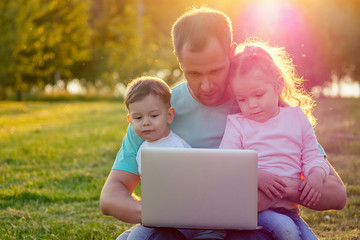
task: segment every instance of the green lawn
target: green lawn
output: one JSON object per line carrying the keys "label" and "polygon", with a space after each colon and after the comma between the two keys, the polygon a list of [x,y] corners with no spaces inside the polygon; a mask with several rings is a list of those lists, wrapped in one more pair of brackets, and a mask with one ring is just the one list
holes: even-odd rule
{"label": "green lawn", "polygon": [[[99,195],[121,143],[127,125],[125,108],[121,102],[32,102],[20,103],[0,101],[0,239],[113,239],[130,225],[102,215],[99,209]],[[339,172],[347,187],[348,201],[344,210],[319,212],[302,209],[301,214],[321,239],[360,239],[359,221],[360,210],[360,100],[325,99],[318,102],[314,113],[319,120],[316,130],[319,142],[323,145],[331,162]]]}

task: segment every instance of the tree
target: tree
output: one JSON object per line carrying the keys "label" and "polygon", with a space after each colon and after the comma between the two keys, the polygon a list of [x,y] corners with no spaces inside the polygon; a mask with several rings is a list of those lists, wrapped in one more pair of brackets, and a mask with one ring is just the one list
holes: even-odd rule
{"label": "tree", "polygon": [[87,22],[87,0],[60,1],[34,0],[29,1],[25,0],[7,0],[1,2],[0,8],[3,9],[0,16],[1,31],[0,42],[2,47],[0,52],[1,58],[0,62],[1,76],[2,97],[5,98],[5,93],[7,89],[11,89],[17,93],[17,99],[21,100],[23,91],[33,86],[38,86],[43,87],[48,83],[53,83],[53,77],[56,71],[68,78],[72,75],[68,68],[76,62],[87,58],[87,37],[88,33]]}
{"label": "tree", "polygon": [[21,98],[21,91],[26,87],[26,83],[23,80],[22,76],[33,71],[35,64],[35,57],[32,53],[29,57],[25,52],[32,52],[27,49],[31,38],[32,38],[32,31],[34,30],[32,22],[32,17],[37,6],[37,1],[35,1],[28,7],[25,0],[7,0],[0,2],[1,13],[0,18],[1,31],[0,38],[0,44],[1,48],[0,53],[0,77],[2,92],[2,98],[6,99],[6,90],[11,89],[18,93],[18,98]]}
{"label": "tree", "polygon": [[65,82],[65,90],[67,83],[74,75],[70,68],[76,63],[89,59],[89,37],[90,35],[88,23],[89,13],[89,3],[87,0],[55,1],[42,0],[41,4],[43,8],[41,13],[37,14],[33,21],[40,34],[39,35],[36,42],[39,46],[39,52],[41,52],[41,57],[35,71],[33,78],[41,79],[43,85],[49,83],[54,83],[55,75],[60,75],[61,79]]}
{"label": "tree", "polygon": [[[360,80],[360,58],[358,57],[360,53],[360,47],[359,43],[360,35],[360,21],[357,15],[360,6],[359,2],[355,0],[347,1],[334,0],[332,1],[307,1],[303,3],[308,5],[307,11],[308,17],[312,24],[312,34],[313,38],[316,42],[317,49],[322,52],[323,57],[319,60],[326,64],[326,68],[330,74],[335,74],[339,80],[346,75],[351,75],[354,80]],[[329,77],[319,85],[324,85],[330,81]]]}
{"label": "tree", "polygon": [[112,91],[118,82],[126,83],[131,79],[142,74],[152,68],[159,48],[154,45],[156,37],[154,34],[154,28],[152,24],[143,13],[139,4],[142,1],[124,1],[110,0],[106,1],[92,0],[90,23],[92,32],[90,40],[90,58],[86,61],[81,62],[73,67],[74,74],[79,78],[86,79],[86,82],[101,88],[107,87]]}

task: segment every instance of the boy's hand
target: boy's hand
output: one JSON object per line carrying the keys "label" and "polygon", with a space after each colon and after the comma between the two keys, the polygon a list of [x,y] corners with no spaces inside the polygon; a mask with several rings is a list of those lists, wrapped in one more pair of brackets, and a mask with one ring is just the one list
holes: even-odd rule
{"label": "boy's hand", "polygon": [[310,170],[309,176],[304,180],[302,182],[299,187],[299,191],[303,191],[302,192],[299,199],[303,201],[304,206],[312,206],[316,205],[319,201],[321,196],[321,192],[326,176],[325,172],[322,168],[318,167],[315,167]]}
{"label": "boy's hand", "polygon": [[287,187],[287,186],[283,180],[278,176],[272,173],[268,172],[264,170],[258,170],[258,188],[264,192],[268,198],[272,200],[281,199],[286,192],[285,188]]}

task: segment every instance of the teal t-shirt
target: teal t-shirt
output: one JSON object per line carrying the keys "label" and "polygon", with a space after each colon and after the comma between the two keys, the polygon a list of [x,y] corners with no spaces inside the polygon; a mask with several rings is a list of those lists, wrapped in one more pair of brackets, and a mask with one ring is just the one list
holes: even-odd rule
{"label": "teal t-shirt", "polygon": [[[172,89],[172,94],[171,103],[175,110],[176,111],[174,119],[170,126],[171,130],[185,140],[192,148],[218,148],[220,144],[224,131],[226,122],[227,115],[239,112],[239,109],[236,100],[232,99],[221,105],[214,107],[206,106],[196,101],[191,95],[188,89],[186,81]],[[122,146],[118,153],[112,169],[122,170],[139,175],[136,160],[136,154],[141,144],[144,140],[137,136],[130,124],[123,140]]]}

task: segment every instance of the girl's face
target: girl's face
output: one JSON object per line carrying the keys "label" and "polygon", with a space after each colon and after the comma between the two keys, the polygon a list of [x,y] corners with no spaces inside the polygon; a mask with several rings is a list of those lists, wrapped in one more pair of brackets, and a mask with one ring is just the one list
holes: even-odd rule
{"label": "girl's face", "polygon": [[279,96],[282,90],[280,87],[275,87],[277,79],[273,79],[264,73],[260,70],[256,69],[253,69],[244,75],[238,76],[237,74],[232,80],[232,88],[234,95],[243,115],[248,118],[255,121],[260,122],[264,122],[278,114],[279,110],[278,104],[279,100]]}

